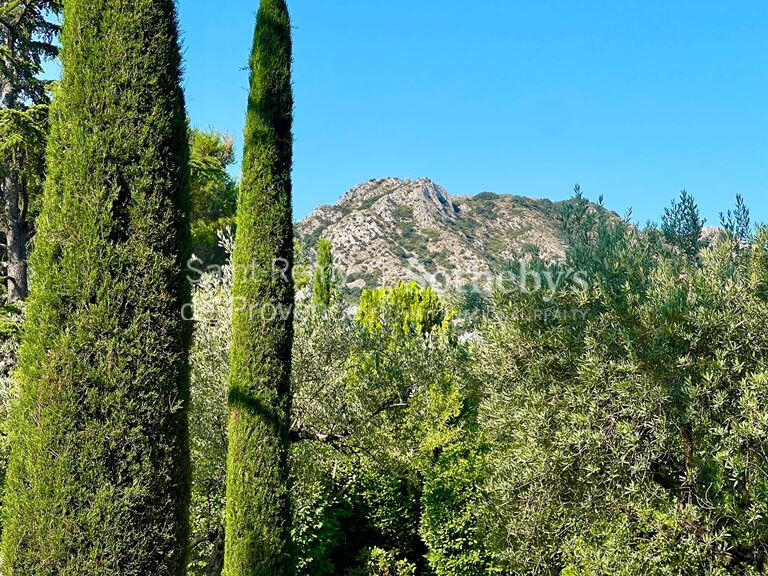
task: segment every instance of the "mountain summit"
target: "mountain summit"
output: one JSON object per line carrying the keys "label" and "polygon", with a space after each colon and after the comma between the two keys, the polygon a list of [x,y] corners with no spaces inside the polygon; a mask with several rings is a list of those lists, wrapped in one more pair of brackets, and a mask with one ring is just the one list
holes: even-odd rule
{"label": "mountain summit", "polygon": [[501,195],[487,192],[474,196],[452,196],[441,186],[427,178],[414,180],[389,178],[368,181],[351,189],[333,206],[321,206],[297,225],[297,235],[310,248],[321,236],[331,241],[337,266],[345,274],[350,290],[393,285],[401,281],[412,280],[437,287],[459,286],[479,277],[485,277],[502,267],[506,262],[537,252],[546,260],[559,260],[565,256],[565,246],[557,215],[560,203],[511,195]]}

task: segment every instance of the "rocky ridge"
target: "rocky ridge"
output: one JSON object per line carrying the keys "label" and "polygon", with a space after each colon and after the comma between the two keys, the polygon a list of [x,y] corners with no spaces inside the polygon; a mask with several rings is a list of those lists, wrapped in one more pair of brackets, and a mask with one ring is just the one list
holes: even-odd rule
{"label": "rocky ridge", "polygon": [[429,179],[409,180],[389,178],[368,181],[351,189],[334,206],[321,206],[297,225],[297,235],[310,249],[321,236],[332,242],[335,261],[352,291],[378,286],[390,286],[402,281],[413,280],[423,285],[431,285],[440,291],[461,286],[481,278],[488,278],[510,261],[538,252],[546,260],[557,260],[565,257],[565,244],[557,216],[560,203],[517,196],[483,193],[476,196],[452,196],[441,186]]}

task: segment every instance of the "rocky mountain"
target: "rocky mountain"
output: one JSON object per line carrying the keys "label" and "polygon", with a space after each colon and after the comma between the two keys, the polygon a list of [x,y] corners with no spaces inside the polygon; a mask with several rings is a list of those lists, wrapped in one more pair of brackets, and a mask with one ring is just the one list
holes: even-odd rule
{"label": "rocky mountain", "polygon": [[368,287],[393,285],[401,281],[414,280],[423,285],[429,284],[441,291],[451,287],[457,288],[474,280],[487,278],[509,261],[537,252],[545,259],[554,260],[564,258],[565,246],[557,215],[561,203],[510,195],[500,195],[486,192],[475,196],[452,196],[442,187],[429,179],[407,180],[390,178],[370,181],[352,188],[333,206],[322,206],[297,225],[297,235],[310,248],[322,236],[332,242],[335,261],[353,292]]}

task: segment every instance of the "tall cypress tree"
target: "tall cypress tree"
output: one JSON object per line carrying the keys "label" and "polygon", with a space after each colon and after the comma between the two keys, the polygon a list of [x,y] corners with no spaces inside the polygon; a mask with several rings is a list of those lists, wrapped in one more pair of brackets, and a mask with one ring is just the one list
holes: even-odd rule
{"label": "tall cypress tree", "polygon": [[291,82],[292,50],[290,20],[285,0],[262,0],[258,14],[250,63],[251,73],[236,242],[233,257],[234,268],[229,437],[225,561],[225,576],[283,576],[291,573],[290,546],[290,513],[288,487],[289,418],[291,406],[290,381],[294,287],[289,275],[282,274],[293,265],[293,239],[291,202],[292,118],[293,100]]}
{"label": "tall cypress tree", "polygon": [[320,238],[316,245],[316,252],[317,254],[315,267],[313,275],[312,294],[312,304],[316,312],[324,313],[328,311],[332,301],[335,286],[337,282],[337,278],[334,266],[332,252],[332,245],[330,241],[324,238]]}
{"label": "tall cypress tree", "polygon": [[187,204],[188,154],[184,102],[180,82],[181,62],[174,0],[65,0],[62,42],[63,75],[52,106],[48,159],[49,173],[32,264],[34,281],[20,355],[18,378],[20,396],[13,409],[10,424],[12,451],[8,477],[3,555],[4,573],[14,576],[118,576],[183,575],[187,534],[188,466],[186,407],[189,386],[186,353],[188,331],[179,313],[188,293],[183,268],[188,243]]}

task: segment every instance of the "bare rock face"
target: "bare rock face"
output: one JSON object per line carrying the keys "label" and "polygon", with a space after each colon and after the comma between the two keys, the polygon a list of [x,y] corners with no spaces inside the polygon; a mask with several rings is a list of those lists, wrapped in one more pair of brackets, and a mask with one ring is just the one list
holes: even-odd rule
{"label": "bare rock face", "polygon": [[559,205],[548,200],[538,200],[517,196],[485,193],[472,197],[466,196],[452,197],[445,189],[429,179],[407,180],[388,178],[366,182],[348,191],[335,206],[321,206],[297,226],[297,235],[310,249],[321,236],[332,242],[335,261],[351,290],[391,285],[410,280],[436,288],[440,292],[491,277],[510,261],[537,253],[547,260],[559,260],[565,257],[565,246],[557,217]]}

